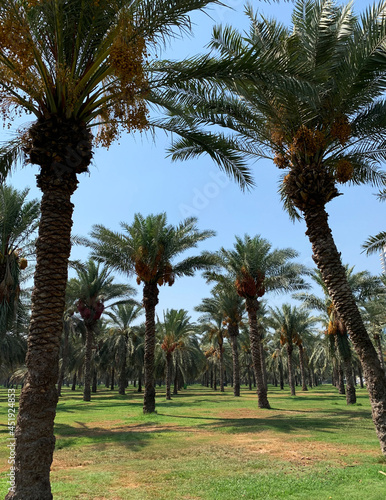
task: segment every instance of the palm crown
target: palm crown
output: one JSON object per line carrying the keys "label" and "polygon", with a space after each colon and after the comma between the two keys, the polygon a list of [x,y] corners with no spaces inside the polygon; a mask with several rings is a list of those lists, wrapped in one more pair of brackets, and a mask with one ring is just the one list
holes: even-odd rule
{"label": "palm crown", "polygon": [[216,234],[212,231],[198,231],[196,224],[197,220],[193,218],[187,219],[177,226],[167,224],[166,214],[150,215],[146,217],[136,213],[132,226],[122,222],[123,233],[114,232],[100,225],[94,226],[91,234],[93,239],[90,243],[95,257],[101,260],[105,260],[112,267],[128,274],[136,274],[138,283],[154,283],[160,285],[167,284],[172,287],[175,277],[186,276],[192,276],[196,270],[206,269],[214,263],[214,257],[208,252],[204,252],[200,255],[185,258],[176,263],[173,262],[180,254],[189,249],[196,247],[198,243]]}

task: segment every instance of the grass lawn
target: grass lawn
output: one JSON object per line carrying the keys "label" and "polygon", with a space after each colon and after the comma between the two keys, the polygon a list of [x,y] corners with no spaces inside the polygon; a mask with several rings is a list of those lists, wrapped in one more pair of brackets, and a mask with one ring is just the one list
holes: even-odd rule
{"label": "grass lawn", "polygon": [[[344,396],[339,396],[332,386],[322,386],[291,398],[288,391],[270,387],[269,396],[272,410],[257,409],[257,396],[244,388],[241,398],[234,398],[230,386],[223,394],[197,385],[184,390],[171,401],[165,401],[163,392],[157,396],[157,414],[143,416],[142,411],[142,397],[129,388],[126,397],[105,389],[99,390],[90,403],[83,403],[81,391],[72,392],[66,387],[58,406],[55,431],[57,440],[52,471],[53,492],[55,500],[151,500],[192,499],[215,500],[270,499],[337,500],[386,500],[386,462],[381,454],[371,417],[369,401],[365,390],[358,390],[358,403],[348,408]],[[0,389],[1,420],[0,475],[0,495],[5,496],[7,489],[8,456],[6,418],[6,389]]]}

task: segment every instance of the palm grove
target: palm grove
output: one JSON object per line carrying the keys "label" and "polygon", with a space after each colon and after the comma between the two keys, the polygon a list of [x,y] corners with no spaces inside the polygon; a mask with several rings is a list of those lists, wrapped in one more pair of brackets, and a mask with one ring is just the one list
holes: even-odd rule
{"label": "palm grove", "polygon": [[[42,192],[39,231],[36,242],[34,286],[31,299],[23,288],[30,238],[35,231],[36,203],[26,204],[24,195],[4,186],[1,194],[11,202],[2,204],[3,223],[1,258],[1,365],[7,377],[27,352],[16,434],[16,489],[7,494],[7,499],[52,499],[49,476],[55,443],[53,424],[58,396],[57,384],[71,375],[84,377],[84,401],[88,401],[103,373],[114,388],[115,368],[118,372],[120,393],[124,393],[129,379],[144,386],[144,412],[155,411],[155,381],[166,377],[168,398],[173,376],[175,390],[198,377],[223,389],[225,373],[238,397],[240,380],[256,383],[259,408],[269,408],[268,382],[282,384],[285,371],[294,395],[296,377],[306,390],[306,371],[312,384],[322,377],[325,366],[333,366],[334,380],[342,388],[341,370],[345,370],[350,403],[353,396],[352,369],[365,378],[382,453],[386,453],[386,379],[383,365],[381,337],[384,282],[378,278],[355,294],[329,229],[325,205],[339,195],[339,183],[384,185],[384,108],[386,27],[383,2],[359,18],[347,6],[299,1],[294,8],[291,30],[273,21],[261,20],[248,8],[251,30],[243,35],[229,27],[214,29],[210,54],[181,62],[152,61],[150,50],[177,32],[190,30],[189,12],[216,1],[120,1],[109,2],[70,0],[13,1],[1,1],[0,56],[2,110],[5,121],[12,120],[14,110],[34,115],[35,121],[0,151],[3,178],[18,160],[39,165],[37,184]],[[96,225],[90,234],[91,261],[74,264],[78,276],[68,281],[67,270],[70,251],[73,206],[70,200],[83,172],[88,171],[95,143],[107,148],[121,133],[158,128],[180,135],[169,149],[174,159],[185,159],[207,154],[243,188],[254,185],[246,162],[252,158],[270,157],[282,171],[281,199],[291,218],[304,218],[325,300],[324,317],[315,319],[306,308],[316,302],[304,295],[301,309],[284,304],[282,310],[266,309],[265,292],[306,290],[308,270],[297,264],[295,249],[275,249],[260,235],[237,237],[234,248],[186,256],[180,255],[213,235],[213,231],[200,231],[194,218],[175,226],[168,224],[165,214],[135,217],[133,222],[123,222],[121,234]],[[161,322],[155,312],[161,285],[178,286],[179,276],[191,276],[197,271],[205,271],[205,278],[213,284],[212,297],[196,307],[204,314],[199,323],[194,325],[184,310],[165,311]],[[134,276],[143,289],[142,303],[136,302],[130,282],[116,284],[111,276],[114,269],[127,277]],[[314,328],[325,321],[327,334],[315,337]],[[147,110],[150,104],[164,114],[155,119]],[[295,344],[298,348],[299,374],[292,359]],[[134,325],[143,308],[145,324]],[[16,219],[10,209],[20,212]]]}

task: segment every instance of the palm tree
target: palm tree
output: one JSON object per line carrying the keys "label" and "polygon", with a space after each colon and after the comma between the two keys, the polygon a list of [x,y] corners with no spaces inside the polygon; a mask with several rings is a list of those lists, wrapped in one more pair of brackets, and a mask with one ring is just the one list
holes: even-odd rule
{"label": "palm tree", "polygon": [[280,345],[286,345],[288,362],[288,375],[291,395],[295,397],[295,386],[292,361],[293,345],[296,344],[299,349],[299,360],[302,386],[302,390],[307,390],[305,379],[305,370],[304,363],[303,342],[304,338],[311,333],[310,329],[316,322],[318,318],[310,317],[309,312],[303,308],[303,310],[289,304],[283,304],[281,308],[277,307],[269,309],[270,315],[268,321],[270,325],[280,336]]}
{"label": "palm tree", "polygon": [[[73,206],[70,199],[78,184],[77,175],[86,172],[93,156],[91,126],[100,127],[94,140],[108,146],[123,130],[130,132],[147,128],[147,113],[145,98],[149,85],[144,70],[147,47],[175,35],[175,30],[190,31],[189,11],[202,8],[217,0],[152,0],[100,2],[94,0],[40,1],[0,0],[2,27],[0,36],[1,106],[3,115],[7,121],[14,111],[31,113],[37,120],[1,151],[1,172],[4,176],[18,158],[40,166],[37,183],[43,193],[37,250],[37,262],[27,360],[28,374],[20,401],[16,451],[16,488],[7,498],[35,496],[43,500],[51,497],[49,473],[54,447],[53,424],[57,400],[58,356],[67,274]],[[27,452],[35,447],[37,452]]]}
{"label": "palm tree", "polygon": [[23,271],[28,265],[27,257],[32,254],[32,237],[38,228],[39,205],[37,200],[27,201],[28,189],[18,191],[10,186],[2,185],[0,189],[0,337],[11,331],[22,306],[20,302],[21,284],[23,280]]}
{"label": "palm tree", "polygon": [[144,413],[155,412],[154,360],[155,344],[155,308],[158,302],[159,287],[167,284],[172,287],[176,277],[193,276],[195,271],[209,269],[215,262],[214,258],[209,252],[204,252],[199,255],[188,257],[175,263],[172,262],[183,252],[196,247],[198,243],[214,235],[214,231],[199,231],[196,226],[197,220],[193,218],[187,219],[177,226],[167,224],[166,214],[150,215],[145,218],[139,214],[135,214],[133,224],[121,223],[123,233],[114,232],[100,225],[94,226],[91,235],[93,239],[89,243],[93,250],[93,257],[104,262],[113,268],[128,275],[136,275],[138,284],[143,283],[143,303],[146,319],[144,372],[145,376]]}
{"label": "palm tree", "polygon": [[223,312],[220,307],[218,297],[215,296],[210,298],[204,298],[201,304],[195,307],[196,311],[204,313],[199,319],[200,329],[204,335],[202,341],[211,345],[213,348],[212,354],[216,353],[218,357],[219,361],[220,392],[224,392],[224,342],[226,331],[224,327],[225,317]]}
{"label": "palm tree", "polygon": [[245,235],[243,239],[237,236],[233,251],[221,248],[219,255],[223,266],[232,277],[238,294],[245,299],[246,308],[248,315],[250,339],[255,376],[257,384],[258,404],[260,408],[270,408],[267,396],[267,390],[262,363],[262,330],[261,325],[258,321],[258,312],[261,306],[261,298],[269,291],[292,291],[307,287],[301,276],[307,271],[304,266],[291,262],[297,255],[296,251],[289,248],[272,250],[271,244],[259,236],[252,237]]}
{"label": "palm tree", "polygon": [[[233,130],[233,148],[255,158],[272,158],[277,167],[285,170],[280,188],[285,207],[293,218],[304,218],[315,261],[334,303],[335,308],[345,325],[363,366],[373,411],[373,419],[382,450],[386,455],[386,377],[365,327],[346,278],[346,273],[329,227],[326,205],[339,195],[338,185],[347,183],[385,185],[385,174],[378,168],[385,159],[384,136],[386,121],[384,40],[386,31],[385,9],[383,1],[359,17],[355,16],[350,5],[337,6],[329,0],[297,0],[292,17],[293,27],[288,29],[274,21],[260,20],[249,7],[247,12],[251,20],[251,31],[244,36],[229,27],[215,29],[211,46],[219,53],[220,58],[205,56],[174,65],[174,76],[182,75],[198,62],[202,62],[194,78],[171,87],[174,93],[174,123],[178,125],[175,115],[179,115],[182,123],[186,123],[188,116],[193,129],[203,137],[201,149],[187,139],[175,142],[171,151],[175,159],[197,156],[214,140],[209,133],[205,135],[205,126],[214,124]],[[210,86],[201,82],[210,80]],[[224,75],[225,66],[229,74]]]}
{"label": "palm tree", "polygon": [[[338,313],[330,296],[326,283],[325,283],[319,270],[315,270],[311,275],[312,280],[323,290],[323,298],[320,298],[313,294],[305,293],[296,294],[295,297],[303,301],[306,306],[320,311],[326,315],[326,326],[328,335],[331,335],[330,339],[333,348],[335,347],[342,362],[345,375],[347,388],[346,395],[347,404],[354,404],[356,401],[356,395],[352,365],[352,354],[347,329]],[[378,294],[382,289],[379,278],[371,276],[369,272],[365,271],[354,273],[354,267],[345,266],[346,278],[348,283],[357,303],[363,305],[367,299]]]}
{"label": "palm tree", "polygon": [[158,336],[159,336],[162,350],[165,354],[166,364],[166,399],[171,400],[171,381],[173,360],[176,356],[176,351],[184,350],[189,343],[189,338],[196,333],[195,326],[188,315],[187,311],[183,310],[168,309],[164,314],[163,322],[158,322],[157,326]]}
{"label": "palm tree", "polygon": [[78,277],[70,279],[68,283],[67,293],[68,297],[72,300],[84,322],[86,329],[85,358],[84,369],[84,392],[83,401],[91,401],[91,368],[92,350],[95,349],[94,330],[106,307],[111,307],[116,304],[105,304],[105,303],[117,298],[129,300],[129,294],[134,294],[134,289],[126,285],[112,283],[114,279],[107,267],[100,269],[100,265],[90,258],[85,265],[79,264],[75,264]]}
{"label": "palm tree", "polygon": [[118,362],[120,367],[119,382],[119,394],[124,395],[127,384],[127,362],[129,351],[129,340],[132,335],[132,329],[131,325],[143,312],[142,307],[134,303],[128,304],[119,304],[111,308],[111,311],[106,311],[106,313],[110,318],[109,327],[110,325],[109,338],[109,342],[113,350],[117,352]]}

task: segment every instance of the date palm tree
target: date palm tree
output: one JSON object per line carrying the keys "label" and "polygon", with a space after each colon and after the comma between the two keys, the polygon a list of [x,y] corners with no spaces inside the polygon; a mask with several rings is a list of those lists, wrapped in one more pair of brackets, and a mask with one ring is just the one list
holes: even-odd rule
{"label": "date palm tree", "polygon": [[171,384],[173,360],[177,351],[182,350],[189,344],[189,338],[196,333],[195,325],[191,321],[191,319],[188,315],[187,311],[183,310],[168,309],[164,313],[163,322],[158,322],[157,327],[157,331],[160,341],[162,350],[165,354],[166,364],[166,399],[171,401]]}
{"label": "date palm tree", "polygon": [[[16,490],[8,493],[7,499],[27,498],[52,499],[49,474],[54,448],[53,422],[58,398],[55,384],[58,377],[58,363],[62,316],[64,308],[73,206],[70,199],[78,184],[78,175],[87,171],[93,156],[93,143],[108,145],[123,131],[143,130],[148,126],[145,99],[149,86],[144,70],[147,47],[164,41],[178,31],[190,31],[189,11],[203,8],[217,0],[152,0],[99,2],[95,0],[46,0],[40,1],[0,0],[1,27],[0,32],[1,110],[7,122],[14,111],[30,113],[36,121],[1,150],[0,170],[4,177],[18,158],[38,165],[37,185],[42,190],[41,217],[37,247],[37,261],[27,359],[28,375],[20,399],[16,449]],[[94,142],[90,126],[100,127]]]}
{"label": "date palm tree", "polygon": [[29,190],[18,191],[10,186],[2,185],[0,189],[0,338],[8,332],[14,329],[13,324],[17,321],[18,311],[21,306],[20,300],[21,284],[28,263],[27,258],[32,254],[32,238],[38,227],[39,207],[38,200],[27,200]]}
{"label": "date palm tree", "polygon": [[86,332],[84,369],[84,390],[83,401],[91,401],[91,368],[92,352],[95,347],[95,329],[98,322],[104,312],[106,307],[112,307],[118,304],[109,302],[116,299],[129,300],[129,295],[135,293],[134,289],[126,285],[113,283],[114,278],[107,267],[100,268],[100,265],[90,258],[85,265],[79,264],[74,264],[76,268],[78,277],[69,280],[67,290],[67,297],[72,300],[85,324]]}
{"label": "date palm tree", "polygon": [[155,411],[155,391],[154,368],[155,336],[155,308],[158,302],[159,287],[167,284],[172,287],[176,278],[184,276],[193,276],[196,270],[206,270],[212,267],[215,262],[213,255],[208,252],[204,252],[199,255],[187,257],[175,262],[180,254],[197,246],[199,242],[204,240],[216,234],[212,231],[199,231],[196,225],[197,221],[194,217],[187,219],[177,226],[167,224],[166,214],[151,215],[144,217],[139,214],[135,214],[133,224],[121,223],[123,233],[114,232],[101,225],[94,226],[91,235],[93,239],[89,242],[94,257],[115,269],[130,276],[136,275],[138,284],[143,284],[143,305],[146,317],[144,373],[145,377],[144,413],[150,413]]}
{"label": "date palm tree", "polygon": [[120,369],[119,376],[119,394],[124,395],[127,383],[127,361],[129,353],[129,339],[130,341],[133,334],[131,325],[143,312],[142,307],[135,303],[129,303],[127,304],[119,304],[112,306],[111,311],[106,311],[106,315],[110,318],[108,325],[110,328],[108,339],[109,338],[110,349],[117,352],[118,364]]}
{"label": "date palm tree", "polygon": [[[225,278],[220,281],[212,291],[213,297],[203,300],[201,305],[195,308],[197,311],[206,313],[207,317],[203,317],[204,325],[207,319],[212,319],[219,323],[215,328],[217,330],[227,329],[227,336],[231,344],[232,350],[233,376],[233,381],[234,397],[240,396],[240,372],[238,339],[239,333],[239,328],[245,308],[244,302],[243,298],[239,296],[231,280]],[[223,365],[222,358],[220,365]],[[214,328],[209,326],[209,330]]]}
{"label": "date palm tree", "polygon": [[[214,140],[206,127],[213,125],[224,127],[233,132],[234,150],[243,151],[246,157],[272,158],[276,166],[284,171],[280,185],[280,191],[285,207],[293,218],[303,218],[307,227],[306,233],[312,245],[313,257],[331,296],[338,314],[343,320],[363,367],[372,406],[372,414],[382,451],[386,455],[386,378],[347,281],[345,270],[329,226],[326,205],[340,195],[339,184],[368,184],[385,186],[386,177],[380,166],[386,158],[384,143],[386,120],[384,92],[386,88],[386,59],[384,49],[386,34],[385,5],[382,1],[360,16],[354,15],[351,4],[338,6],[330,0],[297,0],[292,17],[293,28],[287,28],[274,21],[259,19],[249,7],[247,13],[251,21],[251,30],[244,35],[229,27],[215,28],[211,46],[217,53],[174,65],[174,76],[182,75],[199,62],[199,70],[187,83],[182,79],[170,87],[174,97],[173,119],[177,129],[177,114],[185,124],[189,119],[193,130],[208,138],[201,149],[189,138],[174,142],[171,152],[174,159],[198,156]],[[229,75],[223,75],[226,67]]]}
{"label": "date palm tree", "polygon": [[[306,293],[301,293],[295,294],[295,297],[302,301],[307,307],[318,310],[326,315],[326,330],[329,336],[332,348],[336,350],[342,362],[345,375],[347,388],[346,395],[347,404],[354,404],[356,401],[356,393],[353,375],[352,360],[352,352],[347,330],[341,318],[337,312],[328,290],[327,286],[319,270],[315,270],[311,275],[312,279],[323,292],[323,299],[314,294]],[[381,280],[377,277],[371,276],[369,272],[365,271],[354,273],[354,267],[345,266],[346,279],[358,305],[362,305],[366,303],[368,299],[375,296],[382,291]]]}
{"label": "date palm tree", "polygon": [[[246,234],[244,238],[236,237],[236,242],[232,251],[221,248],[219,255],[222,265],[232,277],[238,295],[245,299],[245,305],[248,316],[249,330],[254,371],[257,384],[258,404],[260,408],[270,408],[267,396],[267,390],[262,363],[262,326],[258,319],[258,312],[261,306],[261,300],[266,292],[285,292],[298,290],[307,287],[302,277],[307,272],[305,267],[292,261],[298,255],[296,251],[290,248],[280,249],[272,249],[272,244],[258,235],[252,238]],[[214,279],[217,275],[209,275],[209,279]]]}
{"label": "date palm tree", "polygon": [[280,345],[286,346],[288,365],[288,375],[291,395],[295,397],[295,383],[294,378],[292,356],[294,343],[299,348],[299,360],[302,385],[302,391],[307,390],[305,375],[303,344],[303,340],[311,333],[311,327],[315,324],[318,319],[310,316],[308,311],[289,304],[283,304],[281,308],[277,307],[269,309],[269,314],[268,323],[280,336]]}

